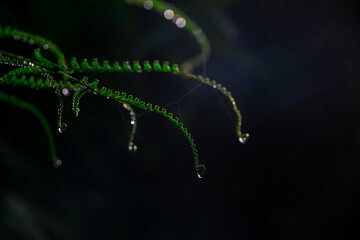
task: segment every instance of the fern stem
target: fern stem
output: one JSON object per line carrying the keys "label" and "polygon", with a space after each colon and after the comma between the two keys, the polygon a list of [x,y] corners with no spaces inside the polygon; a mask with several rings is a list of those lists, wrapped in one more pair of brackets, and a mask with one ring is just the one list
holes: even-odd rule
{"label": "fern stem", "polygon": [[41,36],[15,29],[13,29],[9,26],[4,27],[0,25],[0,38],[12,38],[16,40],[22,40],[31,44],[35,44],[45,49],[47,49],[54,54],[58,61],[58,63],[61,67],[62,68],[66,68],[66,61],[65,56],[58,46],[56,44],[49,40]]}
{"label": "fern stem", "polygon": [[50,151],[54,166],[58,166],[61,165],[61,160],[58,159],[56,155],[55,145],[54,143],[54,139],[51,131],[49,125],[44,116],[38,108],[31,104],[25,101],[20,99],[13,96],[11,96],[1,91],[0,92],[0,100],[11,104],[17,107],[24,109],[28,111],[37,117],[41,124],[45,132],[48,139],[48,140]]}
{"label": "fern stem", "polygon": [[130,105],[123,103],[123,107],[127,110],[129,111],[130,118],[131,130],[130,136],[128,142],[128,147],[129,151],[134,152],[138,151],[137,150],[137,146],[135,145],[134,144],[134,140],[136,132],[137,125],[137,121],[136,114],[134,110]]}
{"label": "fern stem", "polygon": [[[182,27],[199,43],[202,52],[198,55],[185,61],[181,64],[183,69],[187,72],[191,72],[196,67],[207,62],[211,52],[211,47],[207,37],[200,27],[188,16],[182,11],[173,5],[160,0],[156,0],[152,1],[148,0],[125,0],[129,4],[133,4],[139,7],[143,7],[149,10],[151,9],[159,14],[164,16],[166,11],[172,11],[172,17],[166,18],[173,21],[178,27]],[[179,26],[177,22],[180,19],[185,22],[185,26]],[[146,7],[146,4],[151,4],[151,7]]]}

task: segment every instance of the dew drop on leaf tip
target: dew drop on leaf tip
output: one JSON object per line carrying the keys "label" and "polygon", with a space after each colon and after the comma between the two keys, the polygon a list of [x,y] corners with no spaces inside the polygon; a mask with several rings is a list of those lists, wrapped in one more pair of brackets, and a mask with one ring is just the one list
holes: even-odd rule
{"label": "dew drop on leaf tip", "polygon": [[205,166],[203,165],[199,165],[196,167],[196,171],[197,175],[199,178],[203,178],[205,173]]}
{"label": "dew drop on leaf tip", "polygon": [[131,142],[128,147],[129,151],[135,153],[137,150],[137,146],[133,144],[135,143]]}
{"label": "dew drop on leaf tip", "polygon": [[247,134],[243,134],[239,139],[240,143],[245,144],[247,141],[249,137],[249,136],[248,132]]}
{"label": "dew drop on leaf tip", "polygon": [[55,167],[58,167],[62,165],[62,160],[58,159],[57,159],[55,163]]}

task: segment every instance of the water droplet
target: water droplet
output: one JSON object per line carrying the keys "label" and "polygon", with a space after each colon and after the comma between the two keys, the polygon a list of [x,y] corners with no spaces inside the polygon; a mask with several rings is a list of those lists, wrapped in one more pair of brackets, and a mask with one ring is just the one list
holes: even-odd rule
{"label": "water droplet", "polygon": [[153,2],[150,0],[148,0],[144,2],[143,5],[146,10],[151,10],[153,7]]}
{"label": "water droplet", "polygon": [[249,137],[249,136],[248,132],[247,134],[243,134],[239,139],[240,143],[245,144],[247,141]]}
{"label": "water droplet", "polygon": [[170,9],[168,9],[164,11],[164,17],[169,20],[171,20],[174,16],[174,12]]}
{"label": "water droplet", "polygon": [[57,159],[55,163],[55,167],[58,167],[62,165],[62,160],[58,159]]}
{"label": "water droplet", "polygon": [[198,165],[196,168],[196,172],[199,178],[203,178],[205,173],[205,169],[206,169],[204,165]]}
{"label": "water droplet", "polygon": [[49,48],[49,45],[48,44],[44,44],[43,47],[45,50]]}
{"label": "water droplet", "polygon": [[132,124],[130,125],[133,125],[135,124],[135,121],[133,120],[132,119],[130,123]]}
{"label": "water droplet", "polygon": [[29,42],[29,44],[34,44],[34,40],[30,39]]}
{"label": "water droplet", "polygon": [[128,148],[130,152],[136,152],[137,150],[137,146],[133,144],[135,143],[132,142],[130,144],[129,142],[129,147]]}
{"label": "water droplet", "polygon": [[60,127],[58,129],[59,132],[62,133],[66,130],[67,126],[67,124],[66,123],[62,123]]}
{"label": "water droplet", "polygon": [[67,88],[63,88],[62,90],[62,94],[67,97],[68,95],[69,97],[70,93],[68,89]]}
{"label": "water droplet", "polygon": [[180,17],[178,19],[177,17],[175,24],[176,22],[177,27],[181,28],[185,27],[186,23],[186,20],[184,18]]}

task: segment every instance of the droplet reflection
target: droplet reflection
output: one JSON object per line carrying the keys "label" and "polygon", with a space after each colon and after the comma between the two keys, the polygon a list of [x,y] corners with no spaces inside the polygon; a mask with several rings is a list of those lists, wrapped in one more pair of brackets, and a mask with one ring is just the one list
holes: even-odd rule
{"label": "droplet reflection", "polygon": [[186,23],[186,20],[184,18],[180,17],[178,19],[177,17],[175,24],[176,22],[177,27],[181,28],[185,27]]}
{"label": "droplet reflection", "polygon": [[133,144],[135,143],[131,142],[130,142],[128,147],[129,151],[134,153],[135,152],[137,151],[137,146]]}
{"label": "droplet reflection", "polygon": [[148,0],[144,2],[143,5],[146,10],[151,10],[153,7],[153,2],[149,0]]}
{"label": "droplet reflection", "polygon": [[174,12],[170,9],[168,9],[164,11],[164,17],[169,20],[171,20],[174,16]]}
{"label": "droplet reflection", "polygon": [[203,178],[205,173],[206,168],[205,167],[204,165],[198,165],[196,168],[196,172],[199,178]]}
{"label": "droplet reflection", "polygon": [[70,93],[68,89],[67,88],[63,88],[62,90],[62,94],[67,97],[68,95],[69,97]]}
{"label": "droplet reflection", "polygon": [[247,134],[243,134],[239,139],[240,143],[245,144],[247,141],[249,137],[249,136],[248,132]]}
{"label": "droplet reflection", "polygon": [[55,163],[55,167],[58,167],[62,165],[62,160],[58,159],[57,159]]}
{"label": "droplet reflection", "polygon": [[65,123],[61,123],[61,125],[58,129],[59,133],[63,133],[66,129],[67,128],[67,124]]}

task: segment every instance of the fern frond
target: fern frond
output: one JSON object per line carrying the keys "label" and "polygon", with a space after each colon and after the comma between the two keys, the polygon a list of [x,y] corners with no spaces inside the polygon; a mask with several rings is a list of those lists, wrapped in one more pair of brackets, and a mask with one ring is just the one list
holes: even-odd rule
{"label": "fern frond", "polygon": [[[191,72],[196,67],[207,62],[211,52],[211,48],[210,44],[206,35],[198,25],[188,16],[182,11],[178,8],[173,5],[160,0],[153,0],[155,1],[147,0],[126,0],[127,4],[132,4],[141,7],[143,7],[148,10],[152,10],[165,17],[166,19],[171,20],[180,28],[184,28],[198,43],[201,49],[201,53],[193,58],[187,60],[182,63],[182,67],[185,72]],[[166,15],[166,11],[170,12],[170,16],[164,16]]]}
{"label": "fern frond", "polygon": [[63,110],[63,96],[61,91],[56,91],[57,96],[59,101],[58,113],[57,122],[58,130],[61,134],[62,133],[66,130],[67,126],[67,124],[62,122]]}
{"label": "fern frond", "polygon": [[131,95],[128,95],[124,92],[121,93],[117,90],[114,94],[112,90],[102,87],[100,90],[97,86],[98,82],[93,82],[90,86],[94,92],[95,92],[99,95],[119,102],[125,104],[142,109],[152,111],[162,116],[170,121],[177,126],[180,131],[184,134],[188,141],[192,150],[194,162],[195,170],[200,178],[203,176],[205,171],[205,166],[200,164],[199,165],[198,152],[194,140],[191,135],[187,128],[186,129],[181,121],[176,117],[174,118],[172,113],[168,113],[165,108],[160,109],[160,108],[157,104],[153,107],[151,103],[146,103],[145,101],[141,101],[139,98],[135,98]]}
{"label": "fern frond", "polygon": [[[34,54],[36,61],[9,53],[0,50],[0,64],[11,64],[20,68],[8,72],[0,78],[0,85],[5,84],[41,89],[54,89],[59,101],[57,124],[60,134],[66,129],[67,125],[62,122],[63,112],[63,93],[66,97],[69,91],[75,91],[72,102],[72,109],[76,117],[78,116],[80,100],[86,93],[91,92],[101,96],[121,103],[125,109],[129,111],[132,125],[128,146],[130,151],[136,151],[137,147],[134,144],[134,140],[137,123],[134,107],[155,112],[175,124],[188,141],[192,150],[195,169],[199,177],[203,177],[206,166],[199,164],[197,148],[191,135],[181,122],[164,108],[160,109],[159,105],[153,105],[127,94],[124,92],[114,91],[105,87],[98,88],[99,81],[88,82],[86,75],[80,80],[70,75],[75,72],[85,73],[90,72],[125,72],[129,73],[154,72],[170,73],[199,81],[216,89],[228,98],[236,115],[236,133],[240,142],[244,144],[250,135],[241,133],[241,115],[234,99],[229,91],[220,84],[203,76],[189,73],[194,67],[207,61],[210,53],[210,45],[205,35],[197,24],[182,12],[171,5],[161,1],[141,0],[126,0],[126,2],[144,6],[148,10],[151,2],[151,7],[160,14],[172,12],[172,15],[165,18],[174,20],[178,27],[184,27],[197,40],[201,48],[201,54],[185,62],[181,71],[177,64],[170,65],[167,61],[160,63],[157,59],[151,63],[145,60],[142,65],[139,61],[112,62],[112,66],[106,59],[101,64],[97,58],[90,60],[84,59],[79,62],[76,58],[72,58],[68,68],[64,54],[56,45],[43,37],[8,27],[0,27],[0,38],[11,38],[37,45],[50,52],[57,58],[57,63],[51,61],[43,56],[40,48],[35,49]],[[19,99],[0,92],[0,99],[22,108],[26,109],[36,115],[42,124],[49,139],[50,148],[55,166],[62,162],[56,158],[54,143],[49,126],[40,111],[32,105]],[[63,81],[54,79],[55,74],[63,78]],[[179,20],[183,25],[179,25]]]}
{"label": "fern frond", "polygon": [[72,104],[72,109],[74,113],[75,117],[78,117],[80,109],[79,107],[79,103],[82,96],[91,91],[86,87],[84,86],[80,86],[80,87],[74,94]]}
{"label": "fern frond", "polygon": [[36,66],[23,66],[25,67],[18,68],[11,71],[6,74],[0,78],[0,83],[6,82],[9,79],[15,76],[28,75],[32,75],[39,74],[48,73],[52,72],[48,70],[47,69]]}
{"label": "fern frond", "polygon": [[43,66],[50,68],[58,67],[56,66],[58,65],[50,61],[41,55],[40,48],[38,48],[34,50],[34,54],[37,60],[41,62]]}
{"label": "fern frond", "polygon": [[[196,75],[182,71],[177,64],[170,65],[168,61],[165,61],[161,64],[158,60],[154,60],[151,67],[150,61],[144,61],[143,66],[137,61],[133,61],[130,65],[130,61],[123,61],[123,68],[120,67],[118,62],[114,62],[113,66],[110,65],[108,61],[104,61],[106,68],[102,67],[99,71],[99,68],[96,69],[92,66],[84,68],[80,67],[77,69],[72,68],[72,70],[81,72],[90,71],[113,72],[140,72],[144,71],[149,72],[158,72],[171,73],[175,74],[196,80],[209,86],[221,92],[229,101],[232,107],[236,117],[236,134],[238,138],[241,143],[245,143],[249,137],[249,134],[241,132],[241,127],[242,119],[241,114],[238,108],[234,99],[229,91],[224,87],[220,84],[215,81],[200,75]],[[81,66],[85,65],[84,59]],[[97,60],[96,58],[97,65],[99,65]]]}
{"label": "fern frond", "polygon": [[18,56],[14,54],[0,50],[0,62],[1,64],[5,64],[22,67],[27,66],[32,66],[32,67],[36,66],[40,67],[42,66],[41,63],[38,62],[27,58],[21,57],[23,56]]}
{"label": "fern frond", "polygon": [[130,118],[131,130],[130,136],[128,142],[128,147],[129,151],[134,152],[138,151],[137,150],[137,146],[135,145],[134,144],[135,132],[136,134],[137,121],[136,114],[133,108],[129,105],[125,103],[123,103],[123,107],[127,110],[129,111]]}
{"label": "fern frond", "polygon": [[[57,88],[61,89],[66,85],[61,81],[51,81],[50,82],[48,78],[36,77],[31,75],[29,76],[21,75],[23,76],[14,76],[10,78],[7,78],[6,81],[0,83],[3,84],[8,85],[12,85],[26,87],[41,89],[52,89]],[[68,82],[66,86],[69,91],[79,88],[79,85]]]}
{"label": "fern frond", "polygon": [[0,24],[0,38],[12,38],[16,40],[21,40],[30,44],[35,44],[45,49],[47,49],[54,54],[58,61],[58,63],[61,67],[62,68],[66,68],[66,63],[65,56],[57,45],[51,41],[41,36],[11,28],[10,26],[1,26]]}

